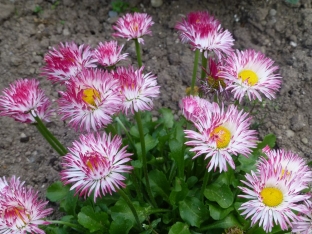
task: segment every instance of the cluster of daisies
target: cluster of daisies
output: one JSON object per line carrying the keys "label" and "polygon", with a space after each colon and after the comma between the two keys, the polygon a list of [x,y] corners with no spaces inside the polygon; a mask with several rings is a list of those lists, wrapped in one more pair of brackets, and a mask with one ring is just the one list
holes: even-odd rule
{"label": "cluster of daisies", "polygon": [[[117,41],[99,42],[96,49],[84,44],[78,45],[73,42],[62,43],[57,47],[50,50],[44,57],[45,63],[42,74],[54,83],[64,86],[64,91],[59,92],[60,96],[58,113],[73,129],[89,132],[80,136],[79,141],[74,141],[69,151],[62,159],[63,169],[60,176],[64,184],[72,184],[71,189],[75,189],[77,194],[85,197],[94,196],[94,201],[100,196],[114,192],[125,185],[125,173],[129,173],[133,168],[127,164],[132,154],[126,152],[127,146],[122,147],[122,138],[116,135],[93,133],[107,126],[118,113],[134,114],[140,111],[150,111],[153,107],[153,99],[159,96],[159,88],[156,76],[150,73],[144,74],[144,67],[120,66],[119,62],[126,59],[128,54],[122,53],[123,45],[118,45]],[[257,132],[250,129],[251,117],[235,105],[222,103],[220,98],[216,98],[219,102],[211,102],[202,98],[205,94],[209,97],[228,97],[224,100],[236,100],[241,103],[244,97],[250,100],[262,100],[262,95],[269,99],[274,98],[281,85],[281,76],[277,73],[278,67],[274,65],[274,61],[259,52],[250,49],[242,51],[233,49],[234,40],[229,31],[222,28],[220,22],[205,11],[191,12],[176,25],[182,42],[190,45],[192,49],[200,51],[208,61],[208,68],[206,72],[206,78],[202,79],[200,88],[201,96],[188,96],[182,99],[181,107],[184,117],[195,125],[195,130],[188,129],[184,131],[188,140],[185,144],[192,147],[191,151],[196,152],[194,159],[202,155],[207,161],[207,171],[228,171],[228,165],[235,170],[234,156],[242,155],[248,157],[258,143]],[[307,188],[312,176],[310,169],[299,156],[283,150],[271,150],[265,147],[263,156],[259,161],[257,171],[246,175],[245,187],[240,187],[244,194],[240,196],[249,200],[241,205],[242,214],[251,217],[252,225],[258,223],[266,232],[270,232],[275,223],[285,230],[291,227],[293,231],[305,233],[305,230],[311,230],[311,210],[310,195],[301,192]],[[10,181],[0,180],[0,231],[14,230],[41,233],[38,224],[48,224],[41,220],[53,211],[43,208],[47,204],[38,200],[38,195],[31,190],[25,189],[19,179],[12,177]],[[36,123],[36,117],[47,122],[51,116],[50,102],[39,87],[39,82],[34,79],[20,79],[5,89],[0,97],[0,116],[8,116],[25,123]],[[144,45],[143,35],[151,35],[150,29],[153,24],[151,17],[143,13],[135,13],[122,16],[112,28],[116,31],[112,36],[133,40]]]}

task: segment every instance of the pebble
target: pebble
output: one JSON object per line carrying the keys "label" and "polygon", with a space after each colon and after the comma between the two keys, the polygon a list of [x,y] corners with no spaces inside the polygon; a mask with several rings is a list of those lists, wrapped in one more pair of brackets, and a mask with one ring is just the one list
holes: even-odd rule
{"label": "pebble", "polygon": [[297,47],[297,43],[296,43],[292,41],[291,40],[290,45],[293,47]]}
{"label": "pebble", "polygon": [[22,132],[20,135],[20,142],[25,143],[29,141],[29,136],[28,136],[24,133]]}
{"label": "pebble", "polygon": [[271,16],[275,16],[277,12],[275,9],[271,9],[269,13]]}
{"label": "pebble", "polygon": [[289,138],[293,137],[294,135],[295,137],[295,133],[291,130],[289,129],[287,130],[286,131],[286,136]]}
{"label": "pebble", "polygon": [[156,7],[155,8],[159,7],[163,4],[163,0],[151,0],[151,3],[152,7]]}
{"label": "pebble", "polygon": [[300,131],[307,126],[305,122],[304,117],[301,113],[298,113],[298,114],[292,117],[291,120],[291,129],[294,131]]}
{"label": "pebble", "polygon": [[304,144],[308,144],[308,139],[304,137],[304,138],[301,139],[301,140]]}
{"label": "pebble", "polygon": [[110,18],[113,18],[118,16],[118,13],[115,11],[109,11],[108,14]]}
{"label": "pebble", "polygon": [[68,28],[64,28],[63,31],[63,35],[65,36],[69,36],[70,34],[70,32]]}

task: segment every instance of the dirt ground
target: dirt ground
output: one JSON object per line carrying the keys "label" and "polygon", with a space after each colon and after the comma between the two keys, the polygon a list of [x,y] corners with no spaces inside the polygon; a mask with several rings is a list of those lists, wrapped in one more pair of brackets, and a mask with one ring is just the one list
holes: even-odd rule
{"label": "dirt ground", "polygon": [[[147,70],[157,75],[161,90],[161,96],[156,102],[154,114],[160,106],[172,108],[178,116],[179,112],[178,103],[191,79],[193,58],[193,53],[187,46],[179,42],[178,35],[174,28],[176,22],[189,12],[197,10],[207,10],[221,21],[223,27],[229,30],[236,40],[235,47],[241,49],[252,48],[262,52],[273,59],[280,68],[280,72],[283,77],[283,84],[276,100],[266,101],[265,106],[259,109],[258,118],[255,122],[259,127],[260,137],[270,133],[276,134],[278,147],[291,150],[309,159],[312,151],[311,147],[312,137],[310,125],[312,124],[312,109],[311,105],[312,95],[312,15],[311,0],[301,0],[296,4],[290,4],[281,0],[218,0],[182,0],[178,1],[164,0],[163,6],[156,8],[152,7],[149,0],[132,0],[128,3],[133,7],[152,16],[155,23],[152,28],[153,37],[145,37],[145,44],[143,48],[143,62]],[[19,78],[36,78],[56,106],[59,86],[53,84],[40,75],[44,54],[52,47],[57,46],[60,42],[73,41],[80,44],[85,43],[95,47],[99,42],[112,39],[112,24],[118,19],[111,10],[111,0],[63,0],[59,1],[47,0],[0,0],[0,91]],[[19,123],[9,118],[0,117],[0,176],[18,176],[28,184],[43,191],[50,184],[59,179],[60,166],[58,156],[39,134],[34,126]],[[66,146],[70,146],[77,135],[72,129],[66,127],[56,114],[47,126]],[[133,42],[118,41],[125,43],[124,51],[130,53],[130,59],[135,63],[135,50]]]}

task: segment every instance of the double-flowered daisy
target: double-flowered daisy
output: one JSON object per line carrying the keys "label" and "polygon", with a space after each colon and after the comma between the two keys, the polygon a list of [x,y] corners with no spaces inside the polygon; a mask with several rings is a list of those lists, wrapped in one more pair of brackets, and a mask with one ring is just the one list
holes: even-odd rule
{"label": "double-flowered daisy", "polygon": [[138,13],[136,12],[132,14],[128,13],[126,14],[117,20],[116,24],[112,28],[117,32],[113,33],[113,36],[128,39],[126,40],[137,39],[139,43],[144,44],[144,40],[143,40],[142,36],[147,35],[152,35],[151,29],[150,29],[154,22],[152,21],[152,17],[148,15],[145,13]]}
{"label": "double-flowered daisy", "polygon": [[96,131],[110,123],[114,114],[120,111],[122,100],[121,94],[118,90],[119,88],[118,81],[114,79],[112,75],[106,71],[95,69],[87,69],[89,70],[84,70],[68,82],[66,91],[60,92],[61,96],[59,100],[59,111],[62,116],[62,120],[69,119],[69,125],[77,129],[89,131],[93,130]]}
{"label": "double-flowered daisy", "polygon": [[58,48],[54,48],[47,53],[44,57],[45,65],[43,68],[43,75],[47,76],[48,79],[54,82],[60,83],[62,84],[67,83],[70,78],[76,75],[86,68],[93,68],[97,67],[96,60],[93,56],[93,52],[90,47],[90,46],[82,44],[83,45],[78,45],[73,42],[66,42],[65,44],[61,43]]}
{"label": "double-flowered daisy", "polygon": [[[208,171],[215,170],[219,167],[219,172],[227,171],[227,164],[229,164],[234,170],[235,166],[232,156],[240,154],[248,157],[252,150],[256,145],[257,138],[256,135],[256,131],[249,129],[251,119],[248,114],[238,110],[234,105],[230,105],[226,111],[222,105],[221,107],[216,103],[212,103],[210,108],[204,109],[204,113],[200,113],[201,116],[197,118],[193,122],[198,131],[189,130],[185,130],[186,137],[191,140],[184,144],[194,147],[190,150],[197,153],[194,157],[195,158],[202,155],[210,161],[207,166]],[[186,117],[192,121],[192,118]]]}
{"label": "double-flowered daisy", "polygon": [[268,164],[264,167],[262,167],[256,173],[251,170],[251,174],[246,174],[246,181],[242,181],[246,187],[240,187],[244,194],[245,195],[238,195],[249,200],[242,204],[239,210],[243,210],[242,215],[246,215],[246,218],[251,218],[251,225],[255,225],[257,223],[267,232],[271,232],[274,225],[279,225],[283,231],[292,227],[293,223],[300,220],[300,216],[296,212],[304,213],[308,212],[308,207],[304,204],[311,196],[307,194],[301,194],[301,190],[308,188],[300,183],[300,175],[293,173],[289,176],[291,172],[285,171],[281,165],[275,167],[272,165]]}
{"label": "double-flowered daisy", "polygon": [[118,67],[114,73],[114,78],[118,81],[120,88],[120,92],[123,98],[122,111],[127,115],[129,111],[133,114],[139,111],[148,111],[152,110],[153,106],[153,98],[159,97],[159,86],[157,86],[157,77],[151,73],[143,74],[144,66],[137,70],[131,66],[127,68],[123,67]]}
{"label": "double-flowered daisy", "polygon": [[109,41],[102,43],[101,41],[94,51],[94,57],[100,65],[101,65],[105,67],[111,67],[115,66],[118,62],[125,59],[128,55],[127,53],[121,54],[122,48],[123,50],[123,45],[119,47],[117,41]]}
{"label": "double-flowered daisy", "polygon": [[61,174],[62,181],[66,184],[72,184],[71,189],[75,189],[77,194],[81,196],[88,197],[94,192],[94,202],[97,197],[115,192],[122,187],[125,187],[124,180],[126,179],[123,173],[129,173],[133,167],[125,164],[132,159],[130,159],[131,154],[126,152],[127,145],[120,149],[122,142],[121,137],[117,135],[112,138],[110,134],[103,133],[103,135],[98,134],[94,135],[94,134],[81,135],[79,141],[73,142],[73,147],[69,148],[69,153],[61,159],[63,159],[62,165],[65,167]]}
{"label": "double-flowered daisy", "polygon": [[46,233],[37,226],[42,225],[46,225],[50,223],[44,220],[47,216],[51,214],[53,210],[50,208],[45,208],[48,202],[43,201],[39,199],[38,192],[36,192],[32,189],[24,186],[24,182],[20,182],[19,178],[13,177],[8,181],[4,177],[0,179],[0,233],[35,233],[42,234]]}
{"label": "double-flowered daisy", "polygon": [[229,84],[226,89],[230,90],[233,94],[235,99],[239,100],[241,102],[245,95],[251,100],[257,99],[262,101],[262,94],[269,99],[275,98],[275,94],[279,89],[281,85],[281,77],[278,73],[274,73],[278,70],[278,66],[274,66],[274,61],[263,54],[250,49],[243,51],[237,50],[234,54],[234,52],[225,59],[224,64],[221,70],[220,76],[227,80],[228,80]]}
{"label": "double-flowered daisy", "polygon": [[181,108],[182,112],[186,119],[193,122],[197,122],[199,118],[200,118],[205,114],[208,109],[212,109],[213,105],[208,101],[205,99],[201,98],[198,96],[187,96],[183,98],[181,102]]}
{"label": "double-flowered daisy", "polygon": [[189,13],[183,20],[174,27],[179,31],[181,40],[184,43],[190,43],[194,50],[198,49],[202,52],[204,51],[207,58],[207,51],[212,51],[220,58],[225,54],[230,54],[233,50],[232,48],[234,40],[231,34],[228,30],[224,30],[218,20],[217,20],[206,11],[198,11]]}
{"label": "double-flowered daisy", "polygon": [[52,111],[49,110],[50,102],[43,90],[39,88],[39,81],[32,79],[19,79],[12,83],[9,88],[5,88],[2,95],[0,95],[0,116],[6,116],[11,117],[17,121],[25,123],[36,123],[34,116],[38,116],[40,119],[48,122]]}

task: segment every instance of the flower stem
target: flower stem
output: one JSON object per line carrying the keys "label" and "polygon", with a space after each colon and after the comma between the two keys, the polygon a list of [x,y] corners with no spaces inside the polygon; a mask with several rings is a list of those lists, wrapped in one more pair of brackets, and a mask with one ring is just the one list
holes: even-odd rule
{"label": "flower stem", "polygon": [[127,129],[119,118],[120,117],[116,117],[115,119],[120,126],[124,131],[127,137],[130,142],[130,143],[135,150],[135,145],[132,139],[132,138],[129,133]]}
{"label": "flower stem", "polygon": [[67,154],[67,150],[66,149],[55,137],[46,127],[40,118],[36,115],[32,114],[35,119],[37,123],[36,125],[38,130],[54,149],[62,156],[66,155]]}
{"label": "flower stem", "polygon": [[45,220],[48,222],[54,224],[59,224],[67,226],[73,228],[77,231],[81,232],[81,233],[83,232],[79,230],[81,230],[81,226],[68,222],[56,220]]}
{"label": "flower stem", "polygon": [[125,192],[121,189],[117,192],[122,196],[122,197],[125,201],[129,207],[134,216],[137,223],[140,229],[141,231],[142,229],[139,219],[138,215],[132,202]]}
{"label": "flower stem", "polygon": [[210,174],[206,169],[205,172],[203,180],[203,184],[201,188],[200,195],[200,200],[203,201],[204,196],[204,192],[206,187],[209,180]]}
{"label": "flower stem", "polygon": [[149,181],[147,166],[146,152],[144,135],[142,122],[141,120],[141,116],[140,112],[135,112],[135,118],[138,125],[138,127],[140,138],[142,155],[141,157],[143,169],[144,177],[145,177],[146,185],[147,192],[153,206],[156,207],[157,207],[156,201],[155,200],[152,194]]}
{"label": "flower stem", "polygon": [[205,68],[201,70],[201,79],[204,80],[206,76],[206,74],[205,70],[207,70],[207,59],[204,55],[205,52],[203,50],[202,55],[202,67]]}
{"label": "flower stem", "polygon": [[200,51],[197,48],[195,52],[194,64],[192,77],[191,86],[191,92],[190,92],[193,96],[195,92],[194,91],[194,90],[196,79],[198,64]]}
{"label": "flower stem", "polygon": [[142,66],[142,62],[141,55],[140,45],[138,41],[138,39],[133,40],[135,41],[135,45],[137,58],[139,68],[143,67]]}

